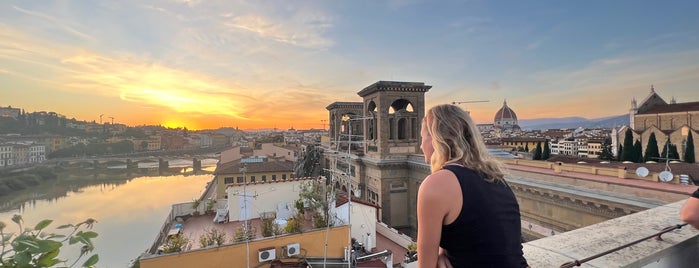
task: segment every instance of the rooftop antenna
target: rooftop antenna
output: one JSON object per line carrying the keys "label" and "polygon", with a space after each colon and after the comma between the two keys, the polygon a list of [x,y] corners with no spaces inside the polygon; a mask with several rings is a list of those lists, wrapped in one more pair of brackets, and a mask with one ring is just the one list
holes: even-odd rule
{"label": "rooftop antenna", "polygon": [[[453,101],[452,104],[455,105],[467,103],[476,103],[489,102],[489,100],[473,100],[469,101]],[[466,112],[469,114],[470,114],[470,111],[467,110]]]}
{"label": "rooftop antenna", "polygon": [[[669,165],[670,160],[669,155],[669,147],[670,143],[666,141],[666,146],[665,150],[666,154],[665,157],[661,157],[655,158],[660,160],[663,159],[665,160],[665,170],[659,173],[658,176],[659,180],[663,182],[667,182],[671,181],[674,177],[674,175],[671,171],[671,169]],[[677,159],[671,159],[674,160],[679,160]]]}
{"label": "rooftop antenna", "polygon": [[474,100],[472,101],[453,101],[452,104],[455,105],[466,103],[476,103],[485,102],[489,102],[489,100]]}

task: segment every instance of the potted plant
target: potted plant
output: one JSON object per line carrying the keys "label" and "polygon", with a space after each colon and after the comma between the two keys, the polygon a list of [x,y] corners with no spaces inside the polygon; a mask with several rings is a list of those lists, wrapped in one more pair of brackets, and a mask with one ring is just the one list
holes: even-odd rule
{"label": "potted plant", "polygon": [[406,253],[405,259],[405,263],[409,263],[417,261],[417,246],[415,243],[411,243],[407,245],[408,250]]}
{"label": "potted plant", "polygon": [[194,212],[192,214],[193,216],[197,216],[201,214],[200,213],[198,209],[201,202],[201,201],[202,200],[194,198],[192,202],[192,209],[194,209]]}
{"label": "potted plant", "polygon": [[213,199],[209,199],[208,203],[207,201],[206,211],[207,215],[213,215],[214,213],[213,208],[217,201]]}

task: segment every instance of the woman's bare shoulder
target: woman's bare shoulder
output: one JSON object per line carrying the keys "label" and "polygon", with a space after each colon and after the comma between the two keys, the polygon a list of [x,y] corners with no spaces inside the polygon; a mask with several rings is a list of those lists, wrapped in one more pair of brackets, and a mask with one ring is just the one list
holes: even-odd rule
{"label": "woman's bare shoulder", "polygon": [[449,193],[455,189],[453,188],[459,189],[458,181],[454,173],[450,171],[446,170],[440,170],[431,174],[425,178],[420,186],[420,192],[427,193],[436,193],[443,197],[445,193]]}

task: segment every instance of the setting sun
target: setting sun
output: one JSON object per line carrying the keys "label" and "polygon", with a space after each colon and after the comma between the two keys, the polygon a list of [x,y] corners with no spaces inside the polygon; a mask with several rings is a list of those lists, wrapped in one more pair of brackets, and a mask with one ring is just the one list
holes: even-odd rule
{"label": "setting sun", "polygon": [[172,120],[167,120],[163,122],[160,124],[164,127],[169,128],[186,128],[191,130],[195,130],[198,129],[191,124],[188,124],[180,121]]}

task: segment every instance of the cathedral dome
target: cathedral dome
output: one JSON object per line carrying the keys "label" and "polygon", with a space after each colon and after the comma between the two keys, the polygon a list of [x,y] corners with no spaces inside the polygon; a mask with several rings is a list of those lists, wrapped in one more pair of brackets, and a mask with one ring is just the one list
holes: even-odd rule
{"label": "cathedral dome", "polygon": [[503,102],[503,107],[498,110],[495,115],[494,120],[494,127],[499,128],[510,129],[519,128],[518,124],[517,119],[516,113],[508,106],[506,101]]}

